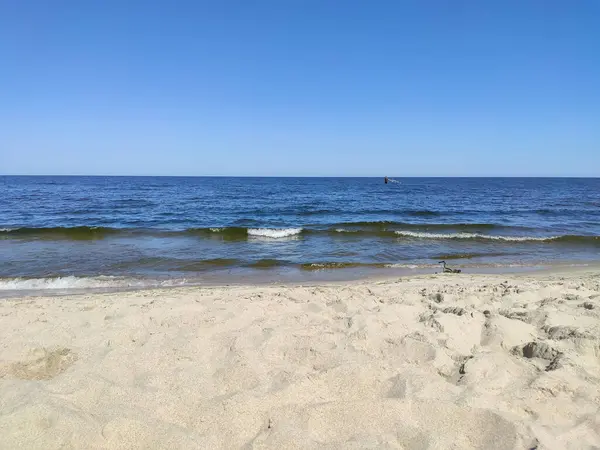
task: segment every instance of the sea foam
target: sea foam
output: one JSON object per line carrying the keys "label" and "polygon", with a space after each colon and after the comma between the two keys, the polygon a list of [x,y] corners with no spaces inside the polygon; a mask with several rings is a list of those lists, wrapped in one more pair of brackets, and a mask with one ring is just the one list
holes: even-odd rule
{"label": "sea foam", "polygon": [[120,277],[105,276],[91,277],[87,277],[65,276],[66,277],[37,278],[16,278],[0,279],[0,291],[23,290],[60,290],[83,289],[147,288],[154,287],[169,287],[183,285],[187,284],[186,280],[182,279],[156,280],[148,280]]}
{"label": "sea foam", "polygon": [[256,229],[248,229],[247,233],[249,236],[269,238],[277,239],[280,238],[284,238],[294,236],[299,234],[302,232],[302,228],[271,229],[267,228],[260,228]]}
{"label": "sea foam", "polygon": [[395,234],[401,236],[425,239],[476,239],[493,240],[515,242],[523,242],[534,241],[541,242],[555,240],[561,238],[557,236],[541,237],[517,236],[507,236],[489,235],[474,233],[449,233],[447,234],[437,233],[417,232],[407,231],[396,231]]}

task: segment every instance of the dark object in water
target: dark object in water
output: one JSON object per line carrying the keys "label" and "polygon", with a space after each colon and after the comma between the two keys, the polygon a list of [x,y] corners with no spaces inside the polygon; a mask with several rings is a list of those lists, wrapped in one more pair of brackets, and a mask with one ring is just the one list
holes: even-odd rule
{"label": "dark object in water", "polygon": [[387,184],[388,184],[388,177],[386,177],[388,176],[384,177],[384,183]]}
{"label": "dark object in water", "polygon": [[447,265],[445,261],[439,261],[439,263],[443,265],[443,273],[461,273],[461,270],[459,269],[453,269],[449,267],[447,267]]}

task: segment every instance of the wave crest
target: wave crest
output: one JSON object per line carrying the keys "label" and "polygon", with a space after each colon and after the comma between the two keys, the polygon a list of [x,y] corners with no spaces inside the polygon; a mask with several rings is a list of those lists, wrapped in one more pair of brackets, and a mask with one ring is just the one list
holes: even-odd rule
{"label": "wave crest", "polygon": [[101,239],[109,235],[118,233],[120,230],[113,228],[90,226],[78,226],[76,227],[59,227],[37,228],[24,227],[18,228],[4,228],[0,229],[1,235],[12,237],[32,237],[52,239],[65,239],[82,240]]}
{"label": "wave crest", "polygon": [[247,232],[248,236],[261,237],[275,239],[285,238],[297,235],[302,232],[302,228],[270,229],[272,228],[259,228],[255,229],[248,229]]}
{"label": "wave crest", "polygon": [[444,239],[465,240],[474,239],[513,242],[551,242],[580,243],[600,243],[600,236],[576,236],[572,235],[554,236],[512,236],[490,235],[475,233],[446,233],[448,234],[407,231],[395,231],[395,235],[420,239]]}
{"label": "wave crest", "polygon": [[10,278],[0,279],[0,291],[45,290],[103,289],[169,287],[186,285],[187,281],[185,279],[153,280],[146,280],[130,278],[108,276],[88,277],[66,276],[62,277],[36,278]]}

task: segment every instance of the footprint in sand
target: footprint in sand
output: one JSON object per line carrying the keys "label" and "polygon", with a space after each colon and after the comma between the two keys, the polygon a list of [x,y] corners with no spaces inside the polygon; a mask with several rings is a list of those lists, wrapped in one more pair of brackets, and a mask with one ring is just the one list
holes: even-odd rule
{"label": "footprint in sand", "polygon": [[5,375],[24,380],[49,380],[64,372],[77,361],[78,357],[71,349],[60,347],[53,350],[49,350],[45,348],[39,348],[32,351],[34,359],[27,361],[22,361],[11,364],[0,369],[0,377]]}

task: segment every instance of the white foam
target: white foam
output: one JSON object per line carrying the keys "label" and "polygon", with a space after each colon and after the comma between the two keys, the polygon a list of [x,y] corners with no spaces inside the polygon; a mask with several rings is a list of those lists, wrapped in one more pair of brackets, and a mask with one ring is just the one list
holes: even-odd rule
{"label": "white foam", "polygon": [[185,279],[167,280],[147,280],[106,276],[92,277],[83,277],[67,276],[65,277],[41,278],[13,278],[0,280],[0,291],[23,290],[61,290],[84,289],[98,289],[131,288],[164,287],[183,285],[187,283]]}
{"label": "white foam", "polygon": [[514,236],[505,236],[489,235],[470,233],[455,233],[445,234],[421,232],[401,231],[394,232],[398,235],[409,237],[427,239],[480,239],[495,240],[519,242],[534,241],[547,241],[559,238],[555,236],[545,237],[536,237]]}
{"label": "white foam", "polygon": [[276,239],[288,237],[300,234],[302,232],[302,228],[273,229],[263,228],[258,229],[248,229],[248,235],[250,236],[272,238]]}
{"label": "white foam", "polygon": [[218,233],[223,231],[225,229],[223,228],[210,228],[210,231],[214,233]]}
{"label": "white foam", "polygon": [[421,268],[434,267],[431,265],[421,265],[421,266],[413,264],[412,264],[411,264],[389,263],[391,264],[385,264],[384,268],[392,268],[415,269]]}
{"label": "white foam", "polygon": [[13,228],[0,228],[0,232],[10,232],[16,230]]}
{"label": "white foam", "polygon": [[334,232],[341,233],[356,233],[360,231],[358,230],[350,230],[342,228],[338,228],[334,230],[336,231]]}

